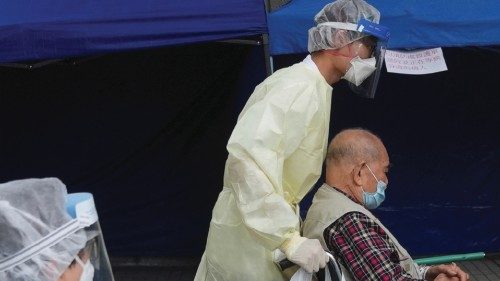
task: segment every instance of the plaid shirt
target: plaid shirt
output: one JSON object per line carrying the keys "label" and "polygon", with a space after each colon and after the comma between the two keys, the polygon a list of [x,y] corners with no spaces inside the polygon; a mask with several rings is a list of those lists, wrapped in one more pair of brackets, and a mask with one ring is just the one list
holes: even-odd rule
{"label": "plaid shirt", "polygon": [[[399,256],[397,250],[384,230],[374,221],[364,214],[357,212],[351,212],[344,215],[325,229],[324,236],[327,247],[338,257],[340,261],[351,273],[355,280],[377,280],[390,281],[395,280],[400,281],[419,280],[421,279],[414,279],[402,269],[399,263]],[[426,267],[421,267],[420,270],[424,271]]]}

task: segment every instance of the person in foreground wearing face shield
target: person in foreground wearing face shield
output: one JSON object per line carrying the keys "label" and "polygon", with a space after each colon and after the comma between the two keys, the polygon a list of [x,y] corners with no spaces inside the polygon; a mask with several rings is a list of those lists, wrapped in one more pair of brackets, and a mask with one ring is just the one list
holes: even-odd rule
{"label": "person in foreground wearing face shield", "polygon": [[389,39],[390,32],[388,28],[378,24],[380,19],[380,13],[373,7],[360,0],[347,0],[343,1],[337,1],[326,5],[315,17],[316,26],[309,30],[308,50],[311,54],[311,58],[317,65],[329,84],[333,84],[342,79],[348,81],[350,86],[353,91],[363,97],[374,98],[383,62],[386,44]]}
{"label": "person in foreground wearing face shield", "polygon": [[90,194],[86,193],[67,194],[66,188],[62,182],[55,178],[45,178],[43,179],[29,179],[12,181],[0,185],[0,280],[11,281],[114,281],[101,233],[93,200]]}
{"label": "person in foreground wearing face shield", "polygon": [[79,251],[75,258],[68,267],[62,274],[57,281],[74,281],[93,280],[95,269],[90,261],[91,249],[89,249],[93,243],[88,243],[88,245],[83,249]]}
{"label": "person in foreground wearing face shield", "polygon": [[[308,271],[315,272],[324,267],[328,259],[318,240],[303,237],[300,232],[299,203],[317,181],[320,175],[328,141],[332,89],[331,85],[343,78],[359,82],[365,79],[374,71],[371,58],[378,40],[367,31],[377,30],[380,13],[363,0],[339,0],[325,6],[316,16],[317,25],[309,31],[309,49],[311,54],[301,62],[287,68],[279,70],[256,87],[239,116],[227,146],[229,155],[225,167],[223,188],[214,207],[205,250],[194,280],[263,280],[272,281],[285,279],[275,262],[284,257]],[[366,65],[371,67],[368,72]]]}
{"label": "person in foreground wearing face shield", "polygon": [[387,151],[381,140],[371,132],[361,129],[348,129],[341,132],[334,137],[330,144],[326,160],[326,183],[318,190],[313,199],[313,203],[308,211],[303,230],[304,236],[311,238],[319,239],[324,249],[332,252],[340,262],[343,274],[346,280],[441,280],[457,280],[464,281],[469,279],[468,274],[454,264],[433,266],[418,266],[407,252],[390,232],[369,210],[378,207],[385,198],[385,193],[388,183],[387,175],[390,163]]}

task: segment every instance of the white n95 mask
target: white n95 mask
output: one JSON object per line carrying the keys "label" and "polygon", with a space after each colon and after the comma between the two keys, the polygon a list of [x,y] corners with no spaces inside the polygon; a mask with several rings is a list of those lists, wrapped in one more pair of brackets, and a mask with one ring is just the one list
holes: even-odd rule
{"label": "white n95 mask", "polygon": [[77,255],[75,258],[78,263],[82,266],[83,270],[81,275],[79,281],[92,281],[94,276],[94,268],[90,261],[90,258],[85,264]]}
{"label": "white n95 mask", "polygon": [[352,83],[357,86],[358,86],[375,71],[376,67],[376,59],[373,57],[366,59],[362,59],[358,56],[350,61],[351,66],[346,73],[342,78]]}

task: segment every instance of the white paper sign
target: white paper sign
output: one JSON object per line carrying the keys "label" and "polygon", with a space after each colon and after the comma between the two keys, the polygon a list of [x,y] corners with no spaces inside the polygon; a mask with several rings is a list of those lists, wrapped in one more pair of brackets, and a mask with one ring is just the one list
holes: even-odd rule
{"label": "white paper sign", "polygon": [[385,54],[385,62],[388,72],[406,74],[412,74],[416,75],[433,73],[447,70],[447,68],[441,47],[430,49],[415,51],[399,51],[387,50]]}

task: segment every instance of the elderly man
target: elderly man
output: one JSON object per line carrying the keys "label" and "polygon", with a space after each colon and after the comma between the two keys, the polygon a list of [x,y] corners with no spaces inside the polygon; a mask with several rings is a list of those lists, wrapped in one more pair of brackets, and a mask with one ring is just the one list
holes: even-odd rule
{"label": "elderly man", "polygon": [[225,168],[223,186],[213,210],[205,251],[195,277],[195,281],[214,280],[226,281],[241,280],[283,280],[281,272],[274,263],[275,254],[281,251],[291,261],[310,272],[323,268],[328,259],[318,240],[300,236],[299,203],[319,178],[327,148],[332,92],[332,86],[342,78],[359,87],[375,70],[377,38],[385,35],[374,32],[382,29],[378,25],[381,13],[363,0],[338,0],[325,6],[315,17],[317,25],[309,31],[309,55],[301,62],[276,72],[256,87],[240,115],[227,145],[228,155]]}
{"label": "elderly man", "polygon": [[346,280],[468,280],[468,275],[455,265],[442,265],[429,267],[416,265],[408,253],[390,232],[369,210],[377,208],[384,199],[388,181],[387,175],[390,163],[388,154],[381,140],[371,132],[361,129],[347,129],[336,135],[330,143],[326,161],[326,182],[316,193],[306,218],[303,233],[306,237],[320,240],[324,248],[332,252],[340,261]]}

